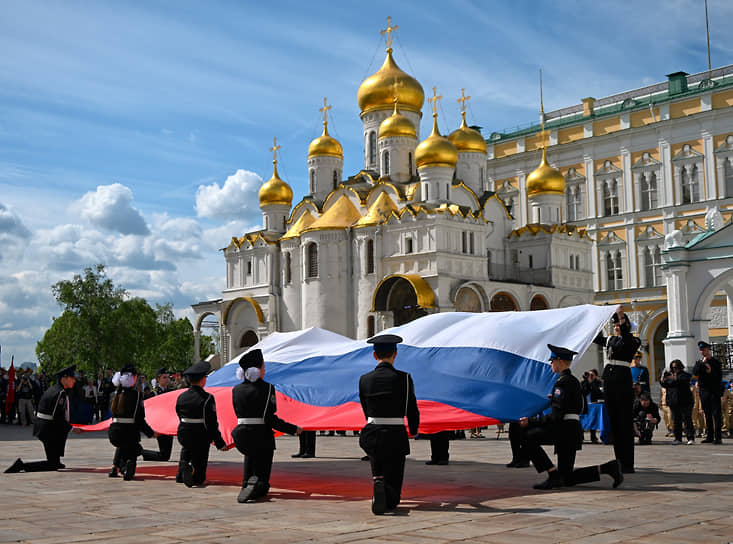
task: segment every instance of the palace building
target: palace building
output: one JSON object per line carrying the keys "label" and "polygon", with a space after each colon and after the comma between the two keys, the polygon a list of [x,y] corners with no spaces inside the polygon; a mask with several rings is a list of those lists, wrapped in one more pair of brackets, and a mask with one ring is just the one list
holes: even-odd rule
{"label": "palace building", "polygon": [[[342,172],[344,149],[328,132],[328,103],[323,99],[323,133],[312,141],[304,158],[310,193],[295,203],[292,188],[277,173],[277,142],[273,146],[273,174],[258,193],[264,228],[235,236],[223,251],[226,264],[226,287],[220,299],[193,304],[196,341],[204,318],[212,314],[219,320],[222,361],[227,361],[271,333],[319,327],[353,338],[366,338],[381,330],[433,312],[535,310],[587,303],[625,305],[648,352],[650,372],[663,366],[668,311],[663,260],[665,236],[674,232],[685,244],[706,231],[705,214],[717,209],[726,225],[733,214],[733,66],[691,76],[681,72],[670,74],[667,82],[596,100],[588,97],[579,104],[541,115],[540,124],[512,133],[493,132],[487,138],[466,123],[465,95],[456,98],[462,105],[462,124],[453,130],[439,127],[437,89],[428,100],[433,131],[421,140],[420,127],[425,101],[424,89],[416,79],[399,68],[392,53],[390,24],[387,29],[387,53],[382,68],[362,82],[356,94],[363,128],[363,170],[347,176]],[[726,296],[714,288],[704,320],[688,327],[691,333],[713,338],[729,336]]]}

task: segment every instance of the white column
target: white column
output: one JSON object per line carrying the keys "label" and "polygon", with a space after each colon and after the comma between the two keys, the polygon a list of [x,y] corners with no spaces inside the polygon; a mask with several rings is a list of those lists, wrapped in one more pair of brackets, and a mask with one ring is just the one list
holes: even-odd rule
{"label": "white column", "polygon": [[586,218],[597,217],[597,210],[594,171],[594,165],[592,157],[584,156],[584,165],[586,176],[586,187],[587,205]]}
{"label": "white column", "polygon": [[598,276],[600,280],[600,290],[604,291],[608,290],[608,286],[607,279],[608,275],[607,264],[607,257],[608,253],[604,250],[599,250],[599,265]]}
{"label": "white column", "polygon": [[700,196],[705,200],[710,200],[719,198],[723,193],[719,190],[719,185],[716,181],[715,156],[714,152],[713,139],[712,135],[706,131],[703,131],[702,135],[705,173],[705,192]]}
{"label": "white column", "polygon": [[728,331],[728,335],[727,340],[733,340],[733,299],[728,295],[726,297],[727,311]]}
{"label": "white column", "polygon": [[[621,166],[623,174],[623,199],[620,203],[619,212],[624,213],[634,210],[634,186],[631,169],[631,155],[628,149],[621,149]],[[619,195],[621,201],[622,195]]]}
{"label": "white column", "polygon": [[[516,213],[515,216],[519,225],[523,226],[529,223],[528,205],[528,201],[526,187],[526,175],[522,172],[518,172],[519,200],[520,207],[518,217]],[[513,212],[515,213],[516,204],[513,208]]]}
{"label": "white column", "polygon": [[199,361],[200,357],[200,337],[201,335],[200,330],[194,330],[194,348],[192,358],[192,362],[195,363]]}
{"label": "white column", "polygon": [[660,159],[662,163],[662,167],[663,175],[661,180],[658,180],[658,187],[660,191],[659,198],[659,202],[661,206],[670,206],[673,204],[674,192],[674,181],[671,157],[671,149],[669,143],[660,139],[659,146]]}

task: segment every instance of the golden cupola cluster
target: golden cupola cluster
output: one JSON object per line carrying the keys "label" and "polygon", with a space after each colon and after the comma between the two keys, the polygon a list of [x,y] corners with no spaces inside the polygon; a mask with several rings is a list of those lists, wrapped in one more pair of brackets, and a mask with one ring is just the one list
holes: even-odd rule
{"label": "golden cupola cluster", "polygon": [[466,113],[464,109],[462,113],[462,122],[459,128],[451,133],[448,138],[454,145],[458,152],[469,152],[486,153],[487,146],[483,137],[478,131],[467,126],[466,121]]}
{"label": "golden cupola cluster", "polygon": [[458,160],[458,153],[456,148],[450,140],[440,134],[437,122],[437,115],[438,101],[443,97],[436,94],[436,87],[433,87],[433,97],[428,100],[432,103],[433,115],[433,125],[431,134],[416,147],[415,154],[415,160],[418,168],[431,166],[432,167],[455,167]]}
{"label": "golden cupola cluster", "polygon": [[387,28],[381,31],[382,36],[386,34],[387,55],[382,66],[376,73],[364,80],[358,90],[357,97],[362,116],[372,111],[388,109],[392,106],[395,86],[398,90],[398,100],[403,110],[417,112],[421,111],[424,101],[424,90],[418,81],[400,69],[394,60],[392,54],[392,32],[399,27],[391,25],[391,19],[389,16]]}
{"label": "golden cupola cluster", "polygon": [[258,195],[259,199],[260,207],[271,205],[284,205],[291,206],[293,197],[293,192],[290,186],[280,178],[277,169],[277,150],[281,148],[277,144],[275,139],[273,147],[269,150],[274,153],[273,162],[273,173],[271,178],[260,187]]}
{"label": "golden cupola cluster", "polygon": [[308,158],[323,156],[335,157],[343,159],[343,150],[341,144],[335,139],[328,134],[328,123],[327,112],[333,107],[327,104],[327,99],[324,97],[324,105],[320,110],[323,114],[323,131],[322,135],[312,141],[309,146],[308,151]]}
{"label": "golden cupola cluster", "polygon": [[565,179],[559,171],[548,164],[546,158],[546,150],[543,146],[542,151],[542,159],[540,165],[534,171],[529,174],[526,181],[526,188],[529,196],[548,193],[563,194],[565,190]]}
{"label": "golden cupola cluster", "polygon": [[392,115],[384,120],[380,125],[378,133],[378,140],[389,137],[409,137],[417,140],[417,135],[415,127],[411,121],[406,117],[400,114],[398,110],[398,102],[394,99],[394,111]]}

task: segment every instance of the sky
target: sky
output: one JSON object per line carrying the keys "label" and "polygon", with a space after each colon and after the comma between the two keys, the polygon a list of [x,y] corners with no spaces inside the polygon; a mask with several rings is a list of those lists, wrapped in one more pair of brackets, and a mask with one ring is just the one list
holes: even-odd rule
{"label": "sky", "polygon": [[[326,96],[330,105],[329,131],[344,147],[344,176],[357,173],[363,165],[362,132],[356,96],[361,81],[378,70],[385,57],[383,30],[392,16],[394,60],[421,83],[428,97],[434,85],[442,96],[438,121],[444,135],[458,127],[461,113],[456,100],[466,88],[468,124],[481,126],[485,135],[538,121],[538,70],[542,68],[545,111],[667,80],[665,75],[676,71],[699,72],[707,69],[704,0],[614,1],[550,0],[311,2],[167,1],[93,2],[89,1],[4,1],[0,13],[0,365],[36,360],[35,345],[62,310],[52,295],[51,286],[101,262],[115,284],[153,304],[171,303],[178,316],[192,316],[190,304],[220,297],[225,285],[225,263],[221,250],[234,237],[262,227],[257,191],[271,175],[273,137],[280,144],[278,171],[291,186],[296,204],[307,192],[307,147],[322,131],[320,108]],[[726,24],[733,20],[733,2],[709,0],[712,67],[733,64],[733,47]],[[429,108],[424,105],[421,135],[430,133]]]}

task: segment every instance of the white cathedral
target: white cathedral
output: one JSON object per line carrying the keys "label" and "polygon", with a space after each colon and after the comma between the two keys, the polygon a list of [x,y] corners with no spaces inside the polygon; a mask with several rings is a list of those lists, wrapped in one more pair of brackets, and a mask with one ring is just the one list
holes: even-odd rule
{"label": "white cathedral", "polygon": [[224,251],[226,263],[226,287],[220,299],[193,304],[197,354],[202,320],[212,314],[219,320],[222,361],[227,361],[271,333],[318,327],[358,340],[430,313],[452,311],[538,310],[593,302],[592,242],[584,228],[563,223],[566,178],[546,162],[544,142],[534,161],[539,165],[526,179],[528,219],[520,227],[496,192],[489,191],[487,143],[481,134],[466,124],[465,97],[461,95],[462,125],[444,137],[438,128],[438,97],[433,87],[431,134],[421,140],[419,130],[425,99],[422,84],[399,68],[393,57],[390,32],[395,28],[388,25],[386,58],[380,69],[361,83],[357,95],[363,125],[364,169],[346,178],[343,174],[343,148],[328,132],[328,106],[324,98],[323,133],[309,144],[307,159],[309,194],[293,206],[293,190],[277,173],[277,143],[273,144],[273,175],[258,191],[264,229],[234,237]]}

